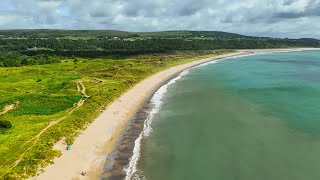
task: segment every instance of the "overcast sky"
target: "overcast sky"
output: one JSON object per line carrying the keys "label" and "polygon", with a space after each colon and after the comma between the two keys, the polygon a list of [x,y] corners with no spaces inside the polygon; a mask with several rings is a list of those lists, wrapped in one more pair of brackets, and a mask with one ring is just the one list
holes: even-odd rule
{"label": "overcast sky", "polygon": [[233,32],[250,35],[297,38],[298,37],[311,37],[320,38],[320,0],[0,0],[0,29],[107,29],[131,31],[151,31],[174,30],[205,30]]}

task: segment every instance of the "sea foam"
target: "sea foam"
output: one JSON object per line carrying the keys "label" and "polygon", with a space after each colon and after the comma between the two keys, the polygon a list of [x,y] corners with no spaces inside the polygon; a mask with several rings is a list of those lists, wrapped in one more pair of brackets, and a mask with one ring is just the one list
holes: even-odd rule
{"label": "sea foam", "polygon": [[134,147],[133,151],[133,155],[130,160],[128,167],[123,170],[126,172],[126,180],[135,179],[140,179],[139,175],[136,174],[138,161],[140,157],[141,142],[143,138],[144,137],[148,137],[152,132],[152,128],[151,126],[153,118],[159,111],[161,107],[162,103],[162,99],[164,95],[167,91],[168,87],[173,84],[183,76],[189,73],[189,70],[185,70],[182,72],[176,77],[171,80],[166,84],[159,88],[154,94],[150,101],[153,106],[153,107],[144,123],[144,127],[141,133],[137,139],[136,138]]}
{"label": "sea foam", "polygon": [[[133,154],[130,160],[128,165],[125,169],[124,167],[124,171],[126,174],[126,178],[124,179],[128,180],[135,179],[133,180],[147,179],[141,175],[140,176],[138,171],[137,166],[141,153],[141,142],[144,137],[146,137],[150,136],[152,132],[152,128],[151,124],[154,117],[159,111],[161,107],[163,98],[168,89],[169,86],[175,83],[185,75],[189,73],[191,69],[200,67],[216,63],[223,60],[237,58],[247,56],[249,55],[240,55],[238,56],[228,57],[214,60],[209,62],[198,65],[183,71],[176,77],[171,80],[167,83],[159,88],[154,94],[150,102],[153,106],[153,107],[144,123],[144,127],[138,138],[135,140],[134,145]],[[255,54],[250,54],[253,55]]]}

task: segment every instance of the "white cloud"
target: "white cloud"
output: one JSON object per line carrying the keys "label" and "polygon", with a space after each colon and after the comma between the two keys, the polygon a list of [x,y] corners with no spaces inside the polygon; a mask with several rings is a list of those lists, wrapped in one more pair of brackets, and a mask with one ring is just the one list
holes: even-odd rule
{"label": "white cloud", "polygon": [[227,31],[251,35],[289,37],[313,37],[320,38],[319,31],[319,25],[314,22],[319,22],[320,18],[320,0],[267,0],[263,1],[259,0],[183,0],[92,0],[88,1],[78,0],[1,0],[0,5],[0,29],[19,28],[48,28],[71,29],[113,29],[133,31],[178,30],[182,29],[191,30],[214,30]]}

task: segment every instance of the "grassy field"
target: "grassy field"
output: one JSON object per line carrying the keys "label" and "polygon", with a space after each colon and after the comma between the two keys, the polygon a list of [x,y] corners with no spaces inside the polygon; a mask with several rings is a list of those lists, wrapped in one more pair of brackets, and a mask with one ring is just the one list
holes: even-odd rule
{"label": "grassy field", "polygon": [[[14,126],[10,129],[6,129],[0,128],[0,179],[23,179],[36,174],[38,170],[52,162],[53,158],[60,155],[60,152],[52,149],[53,145],[63,137],[65,137],[68,144],[72,144],[78,133],[97,117],[102,110],[110,103],[130,88],[143,79],[155,73],[173,66],[202,58],[219,54],[231,52],[232,51],[188,51],[184,52],[177,52],[166,54],[139,55],[123,59],[100,58],[94,59],[76,58],[61,58],[61,63],[47,65],[27,66],[16,68],[0,68],[0,112],[11,104],[13,108],[0,116],[0,120],[9,120]],[[81,83],[85,86],[87,97],[81,92],[82,88]]]}

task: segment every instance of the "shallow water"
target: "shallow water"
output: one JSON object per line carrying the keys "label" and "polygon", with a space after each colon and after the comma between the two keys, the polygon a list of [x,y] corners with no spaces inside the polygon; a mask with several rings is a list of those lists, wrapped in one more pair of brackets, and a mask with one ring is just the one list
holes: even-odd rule
{"label": "shallow water", "polygon": [[296,52],[267,53],[229,59],[192,69],[178,80],[169,86],[162,98],[161,109],[153,116],[151,125],[153,130],[149,135],[143,136],[136,176],[144,177],[149,180],[209,179],[226,180],[302,180],[313,180],[320,179],[320,155],[320,51],[302,51]]}

